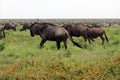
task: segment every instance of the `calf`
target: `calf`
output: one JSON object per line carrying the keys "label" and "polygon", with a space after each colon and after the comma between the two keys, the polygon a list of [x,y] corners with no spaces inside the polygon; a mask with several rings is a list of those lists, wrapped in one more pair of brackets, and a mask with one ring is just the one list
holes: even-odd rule
{"label": "calf", "polygon": [[100,37],[102,41],[102,46],[104,43],[105,38],[108,43],[109,41],[105,32],[102,28],[89,28],[87,34],[90,39],[90,40],[94,41],[93,38],[95,38]]}

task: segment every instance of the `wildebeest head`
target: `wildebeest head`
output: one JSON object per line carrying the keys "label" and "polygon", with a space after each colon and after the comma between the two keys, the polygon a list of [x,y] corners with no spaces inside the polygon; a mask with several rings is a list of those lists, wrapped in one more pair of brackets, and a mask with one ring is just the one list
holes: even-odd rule
{"label": "wildebeest head", "polygon": [[42,32],[44,28],[48,27],[48,25],[38,23],[34,22],[36,23],[32,23],[30,29],[30,33],[33,38],[35,34],[38,35],[40,35]]}
{"label": "wildebeest head", "polygon": [[35,22],[31,24],[30,30],[31,36],[34,36],[34,34],[40,35],[45,28],[53,26],[57,26],[55,24],[49,23],[43,23]]}
{"label": "wildebeest head", "polygon": [[72,29],[73,24],[64,24],[63,26],[66,30],[70,31],[71,27]]}

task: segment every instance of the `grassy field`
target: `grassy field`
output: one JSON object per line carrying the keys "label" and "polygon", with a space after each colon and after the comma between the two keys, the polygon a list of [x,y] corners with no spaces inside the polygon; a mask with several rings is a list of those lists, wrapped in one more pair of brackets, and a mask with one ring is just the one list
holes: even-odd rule
{"label": "grassy field", "polygon": [[83,47],[83,49],[79,48],[75,46],[68,40],[67,41],[68,48],[66,51],[64,48],[63,43],[61,44],[62,48],[59,50],[57,50],[56,43],[54,42],[48,41],[44,44],[44,48],[40,49],[39,46],[41,39],[39,36],[31,37],[30,34],[29,30],[21,32],[19,31],[20,27],[21,26],[17,26],[17,31],[8,30],[10,31],[5,31],[6,35],[5,39],[0,40],[0,80],[83,80],[120,80],[120,76],[119,78],[120,72],[120,27],[116,28],[104,28],[108,37],[109,41],[107,44],[106,40],[104,45],[101,45],[101,39],[99,38],[95,39],[95,43],[91,44],[85,43],[82,37],[78,38],[74,37],[74,40],[80,43]]}

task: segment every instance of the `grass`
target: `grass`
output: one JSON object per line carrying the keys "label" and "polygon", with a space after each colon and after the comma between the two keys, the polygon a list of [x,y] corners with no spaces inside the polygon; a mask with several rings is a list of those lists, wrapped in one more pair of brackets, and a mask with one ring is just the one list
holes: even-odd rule
{"label": "grass", "polygon": [[90,45],[90,44],[84,42],[84,41],[81,37],[79,38],[74,37],[74,40],[80,43],[80,44],[85,48],[81,49],[75,46],[68,39],[67,42],[68,48],[69,49],[65,50],[62,42],[61,47],[63,47],[59,50],[57,50],[56,43],[54,42],[48,41],[44,44],[44,48],[40,49],[39,46],[40,40],[41,40],[39,36],[31,37],[29,31],[29,30],[21,32],[19,31],[20,27],[19,25],[16,32],[15,32],[11,30],[9,31],[5,31],[6,35],[5,39],[0,40],[0,80],[17,80],[15,79],[22,80],[49,80],[71,80],[69,79],[76,80],[84,79],[87,80],[92,80],[103,79],[107,80],[112,79],[119,80],[120,78],[118,75],[120,74],[118,71],[120,70],[120,65],[118,64],[120,61],[120,36],[120,28],[105,28],[106,33],[109,39],[109,43],[105,42],[105,44],[101,46],[101,42],[100,38],[97,38],[94,43]]}

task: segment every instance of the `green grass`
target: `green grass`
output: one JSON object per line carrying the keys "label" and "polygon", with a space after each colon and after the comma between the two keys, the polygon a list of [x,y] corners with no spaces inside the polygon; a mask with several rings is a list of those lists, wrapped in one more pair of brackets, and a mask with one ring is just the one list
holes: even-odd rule
{"label": "green grass", "polygon": [[[80,78],[86,79],[85,78],[87,77],[83,77],[83,75],[91,76],[94,78],[86,78],[89,80],[97,79],[97,77],[90,75],[89,71],[90,71],[94,69],[92,69],[90,70],[91,66],[90,65],[94,66],[96,67],[96,64],[100,66],[97,67],[97,69],[105,69],[105,70],[107,73],[103,75],[101,79],[105,78],[106,80],[111,78],[109,74],[110,74],[109,71],[108,66],[111,67],[110,69],[114,67],[119,70],[120,67],[113,66],[113,61],[110,61],[117,57],[120,53],[120,28],[105,28],[105,30],[109,40],[109,43],[106,42],[106,40],[104,45],[101,45],[101,39],[99,38],[95,39],[95,43],[91,44],[85,43],[83,39],[81,37],[79,38],[74,37],[74,40],[80,43],[84,48],[82,49],[77,47],[73,45],[71,41],[67,40],[68,49],[66,50],[65,51],[63,43],[61,43],[61,49],[59,50],[57,50],[56,43],[51,41],[47,41],[44,45],[44,48],[40,49],[39,46],[41,39],[39,36],[31,37],[30,34],[29,30],[21,32],[19,31],[20,27],[19,25],[16,32],[11,30],[9,31],[5,31],[6,35],[6,38],[1,40],[0,41],[0,79],[4,79],[2,80],[9,79],[14,80],[17,78],[19,78],[21,80],[31,80],[29,79],[34,80],[34,78],[37,79],[37,74],[39,77],[39,79],[44,80],[44,77],[46,80],[48,76],[52,78],[49,79],[56,79],[59,77],[60,80],[61,80],[60,75],[62,76],[64,74],[67,76],[63,80],[67,79],[67,80],[73,77],[75,78],[72,80],[77,80],[77,77],[75,73],[72,74],[72,73],[68,71],[73,69],[73,72],[76,71],[76,68],[81,68],[82,67],[84,74],[80,76],[80,74],[79,73]],[[52,68],[55,68],[55,65],[68,68],[65,70],[67,71],[63,71],[64,73],[59,73],[59,69],[54,69],[52,70],[56,70],[52,76],[51,71],[52,73],[50,65],[54,67]],[[116,80],[120,78],[117,73],[113,73],[117,76],[114,77]],[[16,69],[15,66],[18,66],[18,69]],[[104,67],[101,66],[100,65],[100,64],[104,65]],[[116,71],[118,70],[113,70],[113,72]],[[109,64],[108,62],[110,62],[110,66]],[[57,76],[57,72],[58,74],[59,76]],[[99,67],[101,67],[103,68],[99,68]],[[14,69],[14,67],[15,68],[15,72]],[[11,73],[11,75],[8,74]],[[42,70],[44,71],[40,71],[41,70]],[[34,77],[29,77],[32,76]],[[36,76],[35,74],[36,72]]]}

